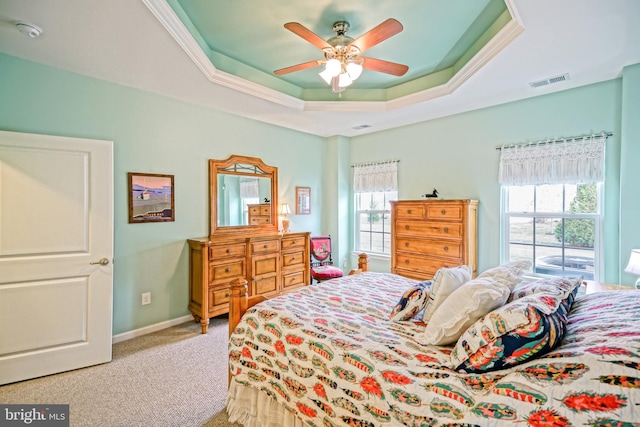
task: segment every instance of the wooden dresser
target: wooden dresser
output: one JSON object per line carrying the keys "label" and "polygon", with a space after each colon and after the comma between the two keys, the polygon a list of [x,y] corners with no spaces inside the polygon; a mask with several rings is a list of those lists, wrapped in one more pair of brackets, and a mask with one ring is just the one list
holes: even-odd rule
{"label": "wooden dresser", "polygon": [[267,224],[271,222],[271,203],[263,203],[261,204],[251,204],[247,205],[248,209],[248,225],[254,225]]}
{"label": "wooden dresser", "polygon": [[246,279],[248,283],[249,296],[260,295],[270,297],[302,287],[310,284],[310,275],[309,232],[279,234],[281,233],[255,234],[248,232],[241,237],[234,236],[226,237],[211,236],[207,238],[188,240],[189,248],[189,309],[197,322],[201,323],[202,333],[207,333],[209,318],[228,312],[229,291],[230,281],[239,277]]}
{"label": "wooden dresser", "polygon": [[406,200],[406,201],[391,201],[392,228],[391,253],[391,272],[400,275],[420,280],[430,279],[440,267],[451,267],[466,264],[472,267],[474,278],[477,274],[477,220],[478,200]]}

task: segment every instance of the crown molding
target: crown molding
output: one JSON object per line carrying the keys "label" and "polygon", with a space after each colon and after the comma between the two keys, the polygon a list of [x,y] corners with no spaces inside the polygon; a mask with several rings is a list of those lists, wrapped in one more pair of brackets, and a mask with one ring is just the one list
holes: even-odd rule
{"label": "crown molding", "polygon": [[219,70],[213,65],[210,59],[165,0],[141,0],[149,9],[208,79],[211,83],[219,84],[261,99],[301,111],[383,112],[410,106],[450,94],[458,88],[499,53],[525,30],[514,4],[514,0],[504,0],[512,19],[485,45],[446,83],[394,99],[386,101],[305,101],[253,82]]}

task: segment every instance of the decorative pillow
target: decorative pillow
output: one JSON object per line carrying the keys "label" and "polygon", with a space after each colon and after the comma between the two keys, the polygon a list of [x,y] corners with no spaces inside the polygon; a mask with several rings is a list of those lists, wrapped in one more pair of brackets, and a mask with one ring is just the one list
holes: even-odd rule
{"label": "decorative pillow", "polygon": [[564,291],[571,291],[575,286],[576,277],[569,278],[561,277],[549,277],[547,278],[543,278],[517,286],[511,293],[507,302],[510,302],[535,293],[558,289],[558,288]]}
{"label": "decorative pillow", "polygon": [[425,305],[423,315],[423,321],[428,322],[436,310],[446,299],[452,292],[471,279],[471,275],[472,271],[470,266],[464,265],[456,267],[448,268],[443,267],[437,271],[432,280],[432,284],[428,299]]}
{"label": "decorative pillow", "polygon": [[467,328],[483,316],[505,303],[511,290],[491,277],[479,277],[464,284],[450,294],[448,298],[438,307],[428,322],[420,342],[429,345],[446,345],[455,343]]}
{"label": "decorative pillow", "polygon": [[457,342],[451,354],[451,360],[456,369],[471,373],[480,373],[507,368],[540,356],[551,350],[560,343],[566,331],[567,318],[582,278],[582,277],[571,279],[571,285],[566,289],[559,287],[551,288],[547,286],[545,289],[520,298],[497,309],[475,323],[464,332]]}
{"label": "decorative pillow", "polygon": [[409,289],[405,292],[398,303],[394,307],[390,315],[390,319],[393,321],[404,321],[409,320],[412,318],[422,310],[428,297],[431,286],[431,281],[424,281]]}
{"label": "decorative pillow", "polygon": [[478,275],[478,278],[491,277],[497,282],[506,286],[512,291],[518,283],[523,273],[531,267],[531,261],[517,261],[501,265],[487,270]]}

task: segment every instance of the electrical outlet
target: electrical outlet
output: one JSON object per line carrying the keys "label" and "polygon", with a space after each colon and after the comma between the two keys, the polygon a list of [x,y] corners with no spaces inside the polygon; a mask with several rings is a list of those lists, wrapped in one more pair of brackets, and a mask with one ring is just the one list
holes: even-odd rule
{"label": "electrical outlet", "polygon": [[145,292],[147,293],[142,293],[142,305],[147,305],[151,303],[151,293],[149,292]]}

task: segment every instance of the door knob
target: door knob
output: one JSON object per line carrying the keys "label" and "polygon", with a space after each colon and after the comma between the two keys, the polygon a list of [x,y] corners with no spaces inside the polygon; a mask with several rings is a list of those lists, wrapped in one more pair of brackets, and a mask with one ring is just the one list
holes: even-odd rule
{"label": "door knob", "polygon": [[109,260],[106,258],[102,258],[99,260],[94,262],[90,262],[91,265],[95,265],[98,264],[104,266],[108,265],[109,264]]}

